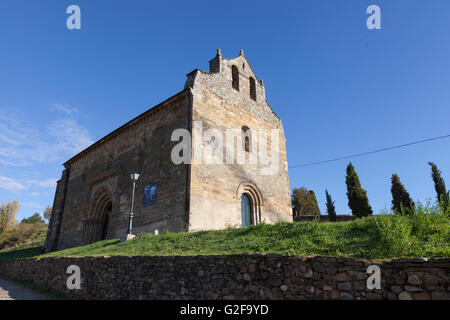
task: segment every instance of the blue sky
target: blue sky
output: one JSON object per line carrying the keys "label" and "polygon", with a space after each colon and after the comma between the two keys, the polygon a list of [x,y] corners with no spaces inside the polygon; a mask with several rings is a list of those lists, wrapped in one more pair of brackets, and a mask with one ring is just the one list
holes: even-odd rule
{"label": "blue sky", "polygon": [[[290,166],[364,152],[450,133],[450,43],[448,39],[450,28],[450,2],[446,0],[420,1],[336,0],[282,1],[111,1],[53,0],[37,1],[1,0],[0,6],[0,200],[20,200],[18,219],[26,217],[52,204],[56,180],[60,178],[63,162],[83,148],[129,120],[181,90],[187,73],[196,68],[208,70],[208,62],[220,47],[225,58],[235,58],[242,48],[258,77],[265,81],[267,101],[283,120],[287,140],[288,160]],[[391,203],[390,176],[396,172],[414,199],[424,201],[435,196],[427,161],[435,161],[450,187],[450,139],[436,141],[352,159],[375,213]],[[345,181],[347,160],[290,170],[290,188],[304,186],[315,191],[321,210],[325,211],[325,188],[332,194],[339,214],[348,214]],[[368,30],[366,9],[371,3],[381,7],[381,30]],[[81,7],[81,30],[68,30],[66,9],[72,3]]]}

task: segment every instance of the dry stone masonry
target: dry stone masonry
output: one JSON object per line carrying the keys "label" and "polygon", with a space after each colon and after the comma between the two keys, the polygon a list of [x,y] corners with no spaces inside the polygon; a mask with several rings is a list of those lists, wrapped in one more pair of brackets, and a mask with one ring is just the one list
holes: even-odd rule
{"label": "dry stone masonry", "polygon": [[[268,254],[264,255],[189,256],[105,257],[24,259],[0,260],[0,274],[26,281],[67,294],[71,299],[300,299],[375,300],[450,300],[450,258],[416,259],[400,259],[381,262],[346,258],[322,257],[304,257]],[[66,286],[68,276],[66,272],[69,265],[78,265],[81,271],[81,290],[68,290]],[[378,265],[381,271],[381,289],[368,290],[366,282],[369,275],[366,269],[373,264]]]}

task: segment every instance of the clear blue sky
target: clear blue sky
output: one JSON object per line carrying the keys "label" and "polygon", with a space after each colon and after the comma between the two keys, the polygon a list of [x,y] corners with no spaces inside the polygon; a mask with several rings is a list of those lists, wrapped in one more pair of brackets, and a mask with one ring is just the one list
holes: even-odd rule
{"label": "clear blue sky", "polygon": [[[81,149],[146,110],[181,90],[187,73],[196,68],[208,70],[208,62],[220,47],[225,58],[235,58],[242,48],[258,78],[265,80],[267,101],[283,120],[287,141],[289,166],[368,151],[450,133],[450,4],[449,0],[417,1],[342,0],[276,1],[112,1],[56,0],[35,1],[1,0],[0,9],[0,200],[19,200],[21,204],[18,219],[25,217],[52,204],[56,179],[60,178],[62,163]],[[435,161],[450,187],[450,138],[438,141],[352,159],[375,212],[391,204],[390,178],[396,172],[414,199],[424,201],[435,196],[427,161]],[[333,195],[339,214],[348,214],[345,181],[347,160],[290,170],[290,188],[304,186],[315,191],[321,210],[325,211],[325,188]],[[67,30],[66,25],[66,9],[71,3],[81,6],[81,30]],[[373,3],[381,7],[381,30],[368,30],[366,8]]]}

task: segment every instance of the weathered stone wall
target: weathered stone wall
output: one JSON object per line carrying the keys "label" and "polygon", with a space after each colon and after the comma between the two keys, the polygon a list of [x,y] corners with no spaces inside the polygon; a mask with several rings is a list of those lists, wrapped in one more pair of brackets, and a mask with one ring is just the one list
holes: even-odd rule
{"label": "weathered stone wall", "polygon": [[[87,234],[100,231],[101,221],[94,215],[96,199],[102,196],[107,197],[112,205],[112,211],[109,217],[109,224],[107,238],[117,238],[125,235],[130,208],[132,188],[130,173],[135,169],[141,174],[136,186],[133,225],[133,232],[152,232],[156,229],[160,232],[167,230],[173,232],[186,231],[188,220],[188,203],[186,190],[188,182],[188,165],[175,165],[171,160],[171,151],[176,142],[171,142],[171,135],[174,130],[180,128],[189,129],[191,108],[189,88],[133,120],[98,142],[65,164],[70,171],[57,249],[77,246],[90,242],[93,238]],[[143,186],[157,183],[156,203],[143,208]]]}
{"label": "weathered stone wall", "polygon": [[[246,59],[242,54],[234,59],[224,59],[219,53],[210,63],[211,73],[196,70],[188,75],[186,86],[191,87],[193,95],[193,160],[191,168],[189,231],[213,229],[221,229],[231,226],[241,226],[241,194],[247,192],[253,196],[252,203],[255,224],[261,221],[272,223],[278,221],[292,221],[292,214],[284,132],[281,121],[266,102],[264,85],[257,78],[251,69]],[[269,154],[273,144],[269,129],[277,129],[278,150],[273,173],[264,173],[270,166],[259,158],[256,164],[250,163],[247,151],[245,164],[238,164],[236,157],[232,158],[234,164],[226,163],[227,149],[222,147],[222,163],[214,164],[207,164],[201,154],[198,159],[196,153],[203,152],[207,146],[201,135],[210,129],[215,129],[222,133],[223,145],[226,145],[226,129],[235,129],[240,133],[241,127],[248,127],[255,137],[260,129],[268,133]],[[233,89],[231,69],[233,65],[239,69],[239,90]],[[250,98],[249,78],[254,77],[256,84],[256,101]],[[236,140],[234,153],[242,147],[240,134]],[[263,152],[257,144],[251,145],[261,156]]]}
{"label": "weathered stone wall", "polygon": [[[0,274],[10,277],[30,282],[39,286],[63,292],[73,299],[341,299],[372,300],[385,299],[396,300],[421,299],[450,300],[450,258],[424,259],[399,259],[381,263],[347,258],[319,257],[305,257],[274,255],[232,255],[228,256],[115,257],[68,258],[55,258],[0,260]],[[367,267],[375,263],[381,268],[381,289],[367,289]],[[67,290],[66,283],[68,278],[67,269],[71,265],[80,266],[81,276],[81,290]]]}
{"label": "weathered stone wall", "polygon": [[[294,216],[293,219],[295,221],[312,221],[316,219],[318,217],[321,222],[329,222],[330,220],[328,215],[321,215],[319,216]],[[336,215],[336,222],[340,222],[351,221],[356,220],[356,217],[351,215]]]}
{"label": "weathered stone wall", "polygon": [[[132,120],[81,152],[64,164],[68,176],[60,181],[55,195],[54,216],[50,224],[45,250],[49,251],[82,245],[103,239],[105,229],[107,239],[122,237],[126,231],[131,199],[131,184],[129,174],[134,170],[139,171],[140,177],[136,187],[133,227],[134,232],[192,231],[223,228],[241,225],[241,194],[251,194],[253,223],[261,222],[292,221],[290,193],[284,132],[281,121],[265,100],[265,88],[263,82],[258,81],[242,52],[236,59],[223,59],[220,53],[210,62],[211,73],[196,70],[189,74],[183,91]],[[225,129],[240,129],[244,126],[249,128],[255,138],[259,129],[265,130],[268,135],[267,153],[258,148],[260,144],[252,143],[252,149],[257,150],[259,156],[266,153],[270,155],[276,140],[279,146],[275,159],[268,158],[269,163],[262,163],[260,156],[256,164],[250,164],[247,157],[246,164],[208,164],[196,162],[195,155],[203,150],[205,143],[201,136],[195,137],[196,128],[204,132],[212,127],[225,133]],[[171,160],[171,150],[178,142],[171,142],[171,134],[177,129],[185,129],[192,133],[193,164],[175,165]],[[150,184],[158,184],[156,204],[143,208],[143,187]],[[232,88],[231,73],[232,65],[239,68],[239,90]],[[250,77],[255,80],[255,100],[250,97]],[[270,136],[270,129],[277,129],[275,138]],[[240,147],[241,134],[235,143]],[[201,129],[195,126],[201,121]]]}
{"label": "weathered stone wall", "polygon": [[52,208],[52,212],[50,220],[47,234],[45,242],[43,248],[42,252],[45,253],[50,252],[56,250],[60,232],[63,215],[65,201],[69,175],[70,169],[68,169],[62,171],[62,176],[60,180],[58,180]]}

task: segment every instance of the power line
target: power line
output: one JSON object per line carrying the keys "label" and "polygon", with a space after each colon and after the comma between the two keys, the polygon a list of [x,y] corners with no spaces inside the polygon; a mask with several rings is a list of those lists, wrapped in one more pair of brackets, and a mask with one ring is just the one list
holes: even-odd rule
{"label": "power line", "polygon": [[[446,135],[412,142],[400,145],[384,148],[372,151],[361,153],[351,155],[342,157],[335,158],[327,160],[308,163],[298,165],[290,166],[287,168],[290,169],[309,166],[321,164],[340,160],[356,157],[362,156],[366,155],[385,151],[412,145],[446,138],[450,137],[450,134]],[[277,176],[268,186],[266,189],[268,190],[280,177],[281,176]]]}
{"label": "power line", "polygon": [[421,140],[412,142],[400,145],[384,148],[372,151],[345,156],[322,161],[313,162],[302,164],[287,167],[290,169],[309,166],[321,164],[350,158],[362,156],[376,153],[394,149],[412,145],[442,139],[450,137],[450,134],[442,136]]}

